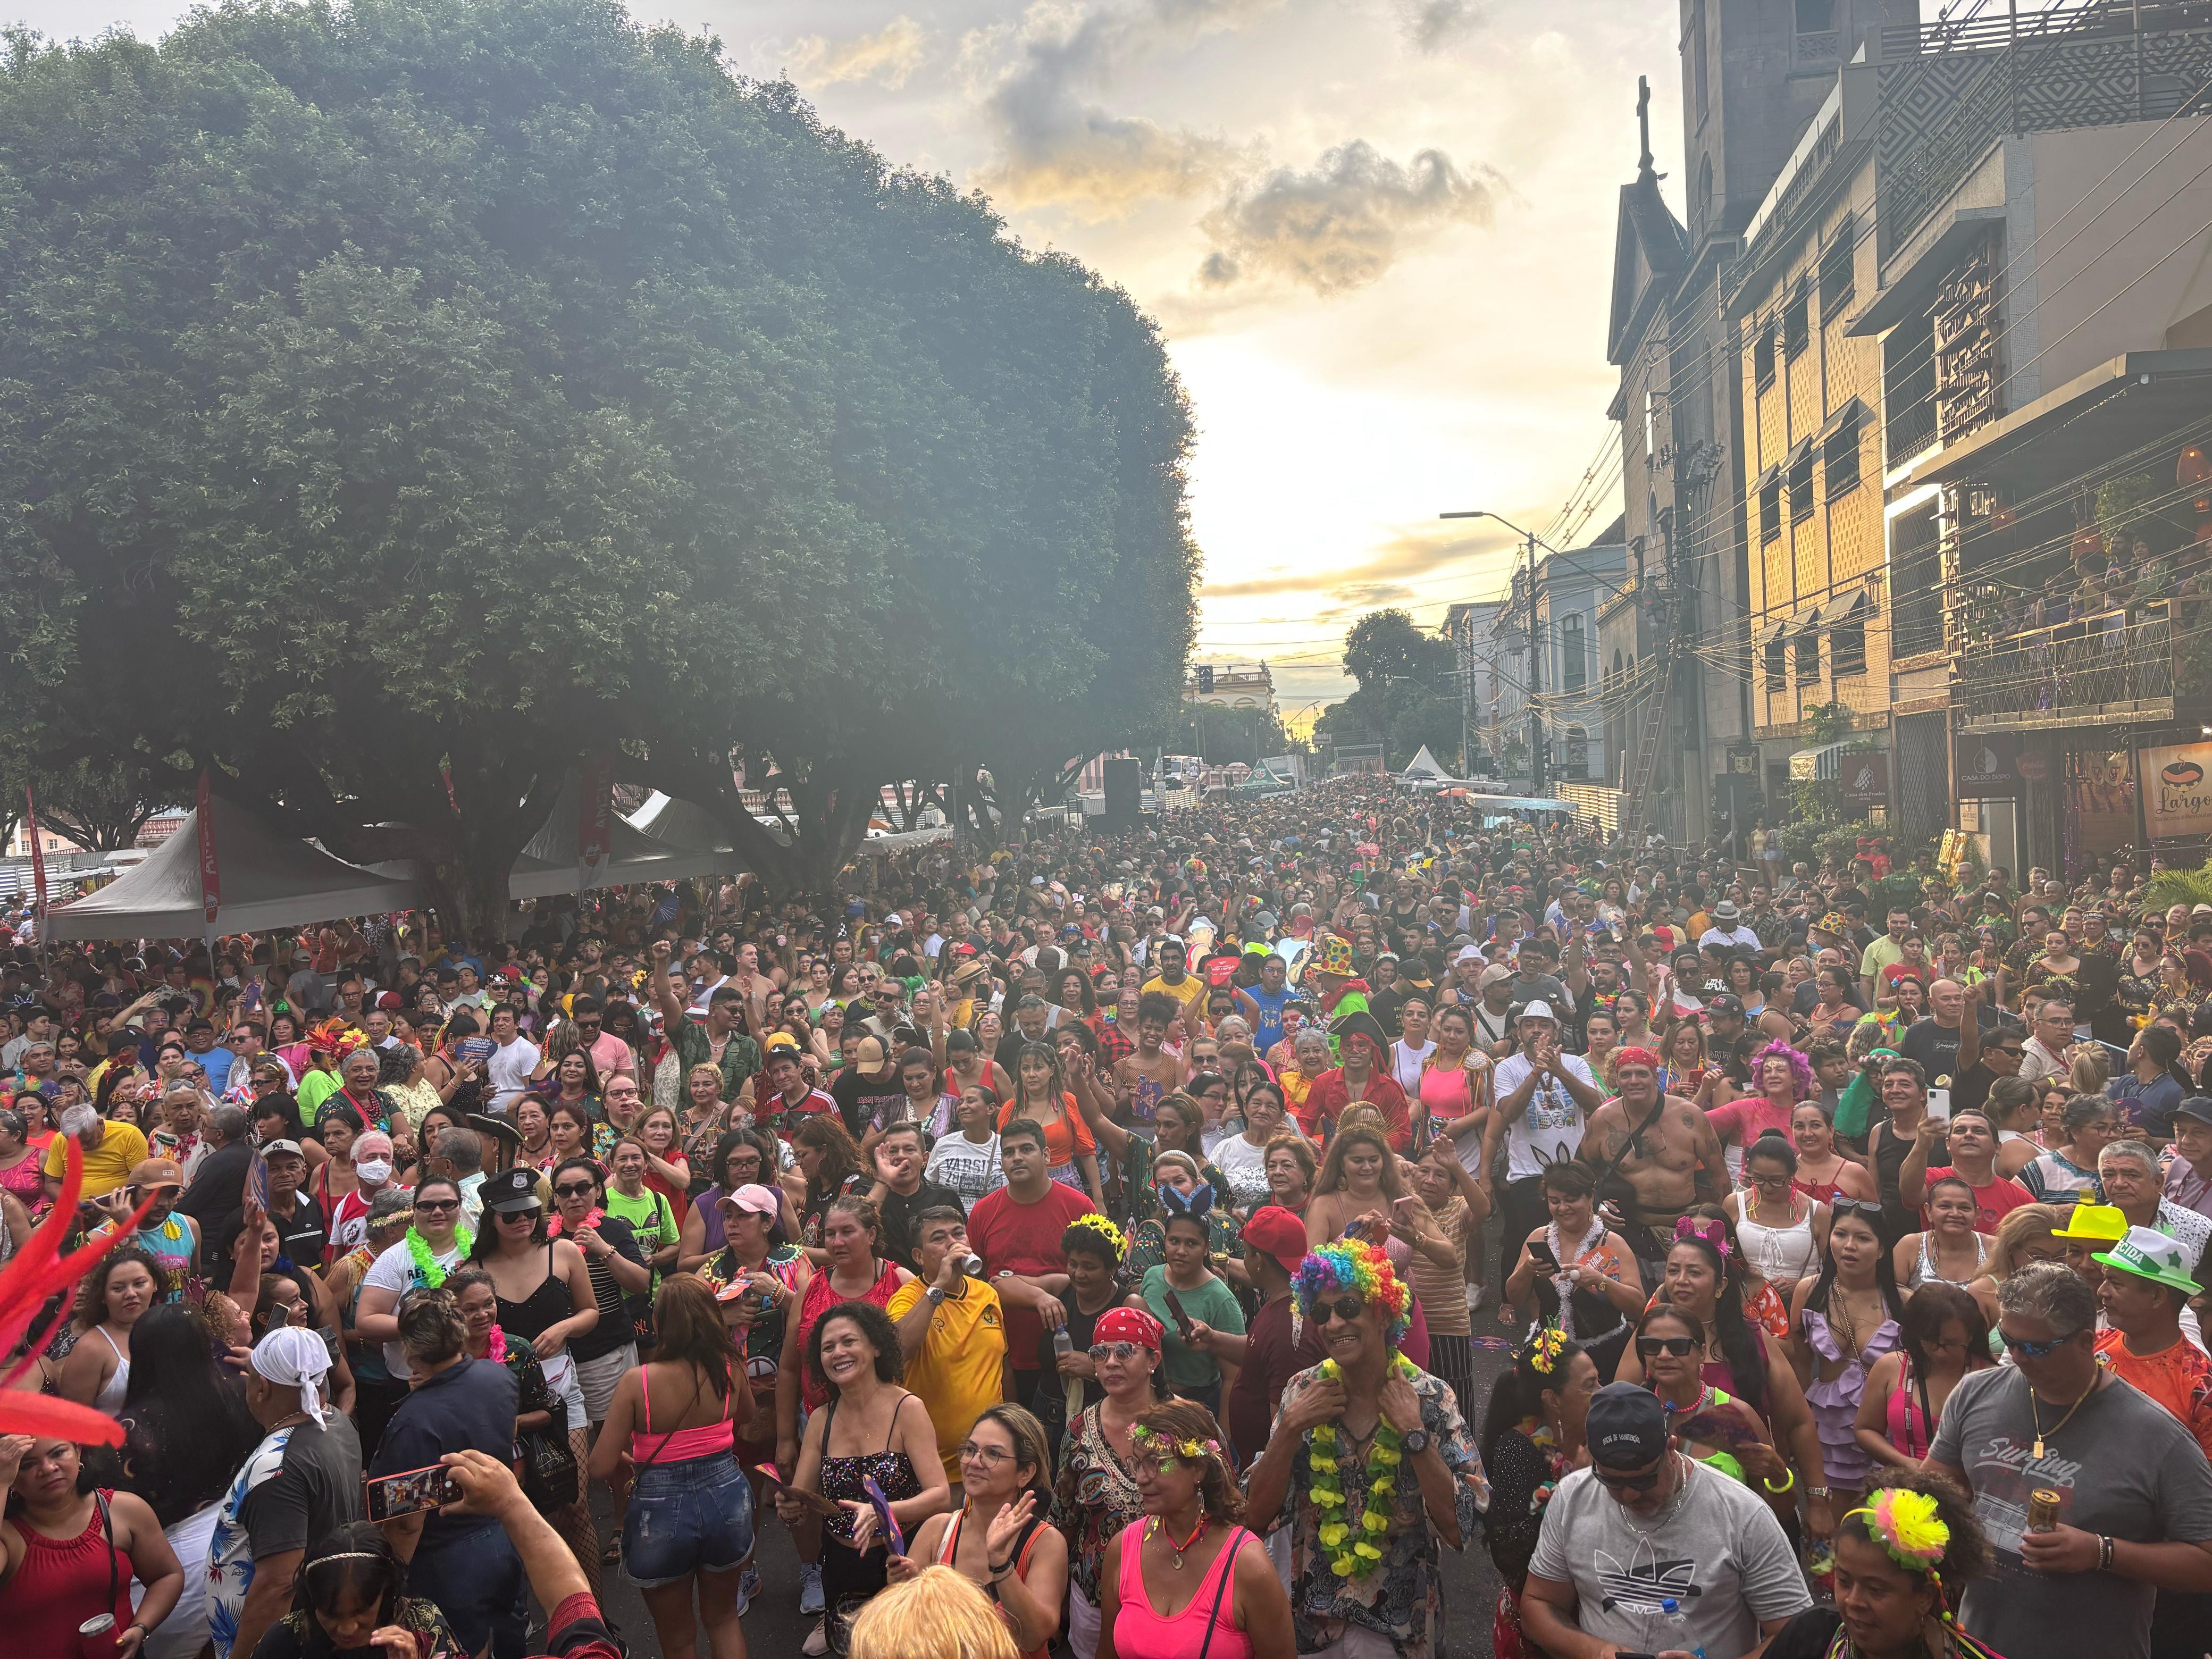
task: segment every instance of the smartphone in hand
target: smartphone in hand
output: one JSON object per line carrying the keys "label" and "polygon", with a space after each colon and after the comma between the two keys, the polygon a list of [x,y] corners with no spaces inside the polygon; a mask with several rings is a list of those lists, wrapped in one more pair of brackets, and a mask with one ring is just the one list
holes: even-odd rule
{"label": "smartphone in hand", "polygon": [[369,1522],[379,1523],[406,1515],[434,1510],[445,1504],[460,1501],[465,1494],[443,1464],[366,1480],[366,1515]]}

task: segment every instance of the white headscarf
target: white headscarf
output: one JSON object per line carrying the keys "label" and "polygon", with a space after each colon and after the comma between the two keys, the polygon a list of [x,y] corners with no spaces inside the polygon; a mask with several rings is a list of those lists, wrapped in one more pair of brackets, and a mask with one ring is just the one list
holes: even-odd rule
{"label": "white headscarf", "polygon": [[320,1389],[331,1364],[328,1350],[319,1334],[303,1328],[282,1324],[269,1330],[252,1351],[252,1362],[256,1371],[269,1381],[299,1388],[301,1408],[320,1422],[325,1420]]}

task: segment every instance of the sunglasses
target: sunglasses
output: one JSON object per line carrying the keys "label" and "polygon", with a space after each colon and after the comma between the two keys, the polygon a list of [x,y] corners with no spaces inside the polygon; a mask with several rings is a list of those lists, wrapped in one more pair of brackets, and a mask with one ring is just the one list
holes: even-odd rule
{"label": "sunglasses", "polygon": [[1330,1302],[1317,1304],[1316,1309],[1316,1322],[1325,1322],[1331,1315],[1346,1323],[1358,1322],[1364,1310],[1364,1302],[1358,1297],[1345,1297]]}
{"label": "sunglasses", "polygon": [[501,1211],[495,1212],[501,1221],[533,1224],[544,1214],[541,1207],[533,1206],[528,1209]]}
{"label": "sunglasses", "polygon": [[2022,1358],[2039,1360],[2049,1357],[2073,1339],[2076,1333],[2045,1340],[2035,1340],[2016,1338],[2007,1333],[2000,1327],[1996,1333],[2006,1347]]}
{"label": "sunglasses", "polygon": [[1687,1357],[1695,1345],[1694,1339],[1686,1335],[1665,1338],[1638,1337],[1635,1345],[1640,1358],[1650,1359],[1663,1352],[1675,1358]]}
{"label": "sunglasses", "polygon": [[596,1183],[566,1183],[553,1188],[557,1197],[572,1198],[588,1196],[596,1189]]}
{"label": "sunglasses", "polygon": [[1094,1345],[1088,1349],[1089,1356],[1094,1364],[1109,1363],[1126,1363],[1132,1360],[1140,1352],[1152,1352],[1133,1342],[1116,1341]]}
{"label": "sunglasses", "polygon": [[1839,1195],[1831,1200],[1832,1212],[1839,1211],[1856,1213],[1868,1218],[1879,1218],[1883,1214],[1884,1206],[1878,1200],[1867,1200],[1844,1197]]}
{"label": "sunglasses", "polygon": [[1593,1473],[1599,1482],[1613,1491],[1648,1492],[1656,1486],[1664,1473],[1664,1461],[1659,1466],[1641,1474],[1619,1474],[1594,1465]]}
{"label": "sunglasses", "polygon": [[419,1212],[439,1213],[458,1210],[461,1207],[459,1200],[424,1200],[417,1199],[414,1207]]}

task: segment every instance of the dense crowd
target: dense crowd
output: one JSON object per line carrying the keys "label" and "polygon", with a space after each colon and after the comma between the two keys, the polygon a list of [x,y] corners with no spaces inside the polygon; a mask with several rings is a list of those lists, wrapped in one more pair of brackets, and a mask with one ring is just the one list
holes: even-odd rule
{"label": "dense crowd", "polygon": [[[596,1596],[617,1568],[644,1594],[665,1656],[738,1659],[755,1597],[798,1597],[811,1654],[1040,1656],[1062,1638],[1079,1659],[1431,1656],[1445,1648],[1444,1551],[1485,1546],[1505,1584],[1486,1622],[1498,1659],[1684,1656],[2203,1655],[2212,1621],[2212,1379],[2198,1319],[2212,1206],[2212,906],[2157,908],[2127,858],[1955,884],[1864,843],[1847,863],[1784,868],[1769,842],[1685,849],[1344,781],[1286,798],[1212,805],[1119,837],[1052,833],[969,863],[948,844],[866,862],[834,902],[771,902],[748,879],[538,906],[516,941],[489,947],[409,915],[219,941],[44,946],[27,920],[0,962],[0,1254],[25,1250],[36,1226],[117,1242],[15,1346],[9,1380],[114,1419],[117,1449],[61,1434],[0,1438],[0,1625],[25,1652],[271,1658],[374,1650],[393,1659],[611,1650]],[[763,1584],[754,1544],[772,1516],[797,1547],[799,1582]],[[1504,1345],[1510,1368],[1479,1387],[1475,1351]]]}

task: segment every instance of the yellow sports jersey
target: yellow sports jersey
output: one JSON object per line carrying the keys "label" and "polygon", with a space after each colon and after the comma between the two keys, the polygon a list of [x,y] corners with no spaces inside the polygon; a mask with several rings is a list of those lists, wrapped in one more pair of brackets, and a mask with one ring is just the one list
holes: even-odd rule
{"label": "yellow sports jersey", "polygon": [[[1003,1364],[1007,1352],[1005,1318],[997,1291],[987,1283],[970,1279],[962,1297],[948,1297],[932,1314],[930,1330],[921,1352],[905,1364],[904,1384],[924,1400],[936,1430],[940,1455],[951,1480],[959,1480],[960,1449],[981,1411],[1003,1401]],[[927,1287],[916,1279],[898,1288],[886,1310],[895,1325],[911,1311]]]}
{"label": "yellow sports jersey", "polygon": [[1161,977],[1156,975],[1140,988],[1144,993],[1160,993],[1167,995],[1183,1004],[1187,1016],[1194,1016],[1202,1012],[1208,989],[1206,983],[1196,974],[1187,972],[1180,986],[1170,986]]}

